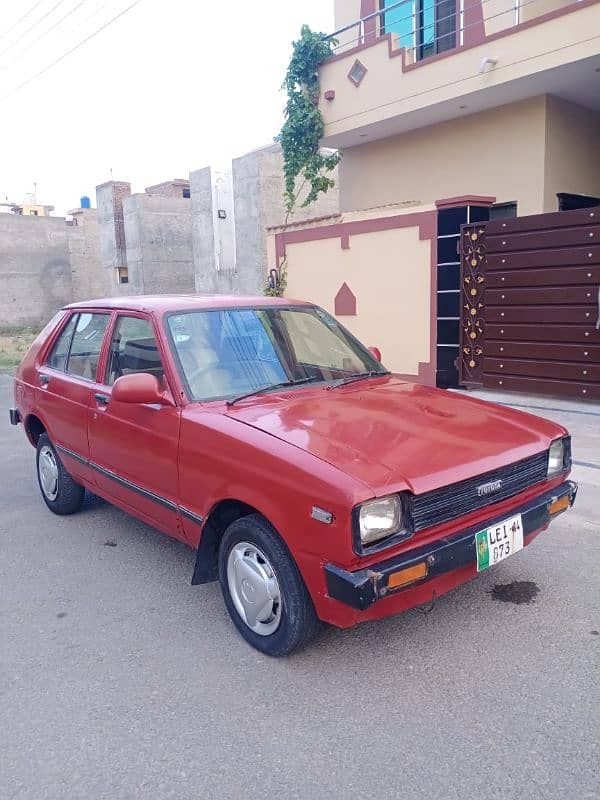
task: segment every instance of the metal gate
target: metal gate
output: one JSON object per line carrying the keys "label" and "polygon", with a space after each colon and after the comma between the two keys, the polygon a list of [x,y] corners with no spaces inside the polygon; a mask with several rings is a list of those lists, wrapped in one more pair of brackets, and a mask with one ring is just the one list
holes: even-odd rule
{"label": "metal gate", "polygon": [[465,225],[461,229],[461,309],[459,375],[461,385],[567,396],[600,400],[600,207]]}

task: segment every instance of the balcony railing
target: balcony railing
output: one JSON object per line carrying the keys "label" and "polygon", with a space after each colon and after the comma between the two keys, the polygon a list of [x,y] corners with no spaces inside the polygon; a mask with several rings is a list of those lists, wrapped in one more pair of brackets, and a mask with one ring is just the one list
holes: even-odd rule
{"label": "balcony railing", "polygon": [[486,36],[505,30],[550,12],[576,4],[578,0],[479,0],[400,0],[396,2],[381,1],[381,9],[333,32],[328,38],[336,39],[335,54],[343,53],[358,46],[369,44],[386,35],[391,35],[392,49],[405,48],[407,62],[416,62],[443,52],[482,40]]}

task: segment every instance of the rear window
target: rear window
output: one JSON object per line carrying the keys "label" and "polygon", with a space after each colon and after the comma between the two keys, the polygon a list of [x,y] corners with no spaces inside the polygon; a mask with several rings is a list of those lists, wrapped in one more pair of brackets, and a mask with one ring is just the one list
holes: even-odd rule
{"label": "rear window", "polygon": [[104,336],[109,320],[109,313],[91,313],[83,312],[74,314],[69,320],[60,335],[53,348],[47,361],[48,366],[91,380],[95,379]]}
{"label": "rear window", "polygon": [[59,370],[65,370],[71,341],[78,317],[78,314],[71,316],[55,343],[47,360],[47,365]]}

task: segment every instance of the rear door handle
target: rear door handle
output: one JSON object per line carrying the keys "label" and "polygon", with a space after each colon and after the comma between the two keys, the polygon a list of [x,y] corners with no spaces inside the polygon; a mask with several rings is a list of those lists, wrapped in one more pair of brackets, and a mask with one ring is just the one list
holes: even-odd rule
{"label": "rear door handle", "polygon": [[39,374],[39,379],[40,383],[43,387],[48,385],[50,380],[50,376],[45,374]]}
{"label": "rear door handle", "polygon": [[95,393],[94,395],[94,399],[99,403],[103,405],[107,405],[109,403],[110,397],[110,396],[100,393]]}

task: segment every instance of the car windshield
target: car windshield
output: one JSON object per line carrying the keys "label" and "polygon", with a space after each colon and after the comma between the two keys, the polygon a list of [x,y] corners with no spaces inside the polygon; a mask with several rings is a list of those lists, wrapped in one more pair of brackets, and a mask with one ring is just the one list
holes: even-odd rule
{"label": "car windshield", "polygon": [[346,330],[329,314],[313,306],[250,308],[190,311],[168,315],[167,324],[176,358],[192,399],[198,401],[235,398],[281,385],[292,387],[296,382],[308,386],[321,382],[330,383],[351,375],[366,373],[387,374],[385,368]]}

